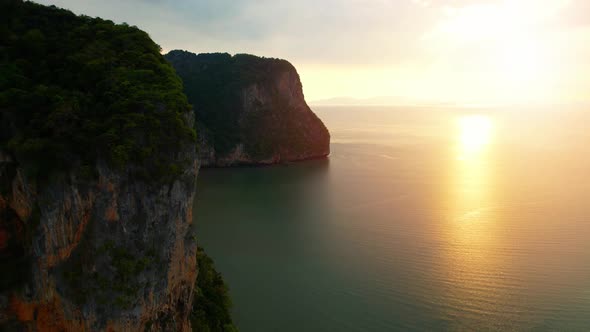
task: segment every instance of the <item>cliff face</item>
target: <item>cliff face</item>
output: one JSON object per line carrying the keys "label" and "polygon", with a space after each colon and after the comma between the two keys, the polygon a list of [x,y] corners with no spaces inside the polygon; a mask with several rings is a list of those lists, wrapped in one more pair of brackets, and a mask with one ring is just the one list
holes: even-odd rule
{"label": "cliff face", "polygon": [[[27,180],[17,162],[1,151],[0,178],[4,188],[0,197],[0,254],[3,270],[16,273],[2,282],[12,286],[0,292],[0,325],[25,328],[31,331],[87,331],[110,330],[122,331],[165,330],[190,330],[187,319],[191,309],[193,285],[196,277],[196,247],[191,228],[193,195],[197,168],[195,164],[185,168],[180,179],[164,185],[133,181],[127,172],[114,171],[103,165],[98,166],[99,177],[97,181],[88,182],[71,175],[42,189]],[[194,149],[187,149],[181,156],[195,160]]]}
{"label": "cliff face", "polygon": [[313,113],[305,102],[299,75],[291,64],[284,60],[261,58],[249,55],[205,54],[198,55],[183,51],[172,51],[164,56],[175,68],[184,83],[184,90],[189,100],[195,107],[199,122],[201,162],[205,166],[227,166],[237,164],[269,164],[325,157],[329,154],[329,133],[319,118]]}
{"label": "cliff face", "polygon": [[196,251],[191,216],[197,168],[194,115],[181,89],[181,82],[147,34],[136,28],[103,20],[76,16],[67,11],[16,0],[0,2],[0,21],[2,25],[0,66],[0,272],[0,330],[51,331],[188,331],[196,269]]}

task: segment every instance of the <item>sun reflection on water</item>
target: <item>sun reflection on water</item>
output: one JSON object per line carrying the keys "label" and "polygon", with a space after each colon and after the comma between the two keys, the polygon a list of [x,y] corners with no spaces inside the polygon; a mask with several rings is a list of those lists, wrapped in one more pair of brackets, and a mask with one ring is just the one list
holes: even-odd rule
{"label": "sun reflection on water", "polygon": [[490,180],[489,163],[489,148],[492,138],[492,122],[489,117],[478,115],[471,115],[459,118],[457,122],[458,126],[457,152],[457,157],[456,164],[452,167],[454,182],[452,182],[454,203],[453,211],[454,219],[460,221],[467,221],[477,219],[481,213],[490,208],[489,195]]}
{"label": "sun reflection on water", "polygon": [[[483,115],[469,115],[457,118],[453,133],[455,137],[450,167],[447,202],[449,207],[445,228],[449,243],[447,254],[448,262],[448,278],[453,281],[452,295],[448,294],[448,300],[454,303],[455,310],[463,310],[468,307],[488,312],[496,312],[498,304],[503,302],[505,297],[501,292],[489,293],[488,290],[494,288],[494,281],[486,277],[501,271],[502,263],[495,254],[498,238],[494,220],[493,151],[494,125],[491,117]],[[459,312],[449,313],[453,315]]]}

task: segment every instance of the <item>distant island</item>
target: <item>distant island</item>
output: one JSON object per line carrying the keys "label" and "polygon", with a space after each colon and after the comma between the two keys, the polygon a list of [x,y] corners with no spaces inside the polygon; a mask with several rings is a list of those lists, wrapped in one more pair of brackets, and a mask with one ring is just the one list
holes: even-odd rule
{"label": "distant island", "polygon": [[389,96],[379,96],[377,97],[362,98],[344,97],[335,97],[331,98],[314,100],[310,101],[310,104],[317,106],[353,106],[357,105],[370,106],[372,105],[377,106],[394,106],[402,104],[409,102],[399,97]]}
{"label": "distant island", "polygon": [[219,166],[263,164],[270,164],[326,157],[329,153],[330,134],[324,124],[311,110],[305,101],[299,76],[295,68],[286,60],[259,57],[246,54],[239,54],[232,56],[226,53],[198,54],[178,50],[174,50],[164,56],[173,65],[184,84],[184,90],[190,103],[194,105],[200,141],[200,159],[203,166]]}

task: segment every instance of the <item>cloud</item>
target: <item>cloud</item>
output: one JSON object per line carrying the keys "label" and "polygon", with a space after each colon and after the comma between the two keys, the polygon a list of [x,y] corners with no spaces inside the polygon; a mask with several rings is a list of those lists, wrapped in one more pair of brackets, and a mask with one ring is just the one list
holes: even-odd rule
{"label": "cloud", "polygon": [[[538,69],[548,68],[559,73],[559,82],[563,87],[562,96],[587,95],[583,88],[589,84],[580,77],[590,77],[590,69],[586,62],[590,53],[590,0],[420,0],[127,0],[36,0],[46,4],[52,4],[72,10],[77,13],[106,18],[135,25],[146,31],[166,51],[179,48],[195,52],[214,52],[247,53],[287,59],[300,69],[307,93],[317,99],[343,94],[368,96],[398,94],[417,97],[425,95],[458,99],[499,98],[498,91],[506,90],[506,80],[515,77],[515,71],[529,84],[543,81],[534,72]],[[529,95],[545,93],[540,87],[529,91]],[[538,64],[533,67],[527,58],[535,58]],[[549,74],[542,77],[548,81]]]}
{"label": "cloud", "polygon": [[412,57],[412,47],[414,36],[423,32],[428,23],[427,14],[409,0],[390,1],[384,0],[326,0],[322,1],[308,0],[291,1],[279,0],[261,0],[257,1],[235,0],[198,1],[190,0],[129,0],[125,1],[105,0],[41,0],[42,3],[53,4],[93,16],[99,16],[138,26],[147,31],[164,49],[183,48],[199,52],[213,51],[246,52],[287,58],[305,62],[351,64],[380,64],[401,61]]}

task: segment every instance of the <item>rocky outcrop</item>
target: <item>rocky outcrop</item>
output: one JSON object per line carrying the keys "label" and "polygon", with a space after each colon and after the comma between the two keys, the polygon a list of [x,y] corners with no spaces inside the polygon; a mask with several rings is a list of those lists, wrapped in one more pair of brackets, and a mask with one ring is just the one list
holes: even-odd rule
{"label": "rocky outcrop", "polygon": [[[189,331],[188,316],[191,310],[192,292],[196,275],[196,249],[191,222],[192,205],[197,168],[196,164],[187,165],[178,179],[168,184],[153,184],[134,180],[125,172],[114,171],[104,165],[98,165],[99,181],[88,182],[71,175],[41,189],[27,180],[17,162],[2,151],[0,161],[0,179],[2,186],[0,197],[0,253],[4,289],[0,290],[0,325],[32,331],[142,331],[146,330]],[[188,148],[178,157],[196,160],[194,149]]]}
{"label": "rocky outcrop", "polygon": [[197,273],[196,257],[197,251],[191,214],[198,168],[193,113],[182,91],[182,83],[148,35],[135,27],[71,13],[61,9],[18,0],[0,1],[0,16],[3,28],[0,63],[0,221],[0,331],[189,331],[194,285]]}
{"label": "rocky outcrop", "polygon": [[195,108],[199,120],[200,146],[200,155],[203,166],[227,166],[239,164],[271,164],[326,157],[329,153],[329,132],[321,121],[310,109],[305,101],[299,76],[295,68],[285,60],[262,58],[250,55],[208,54],[195,54],[184,51],[172,51],[164,56],[175,68],[184,83],[184,91]]}

